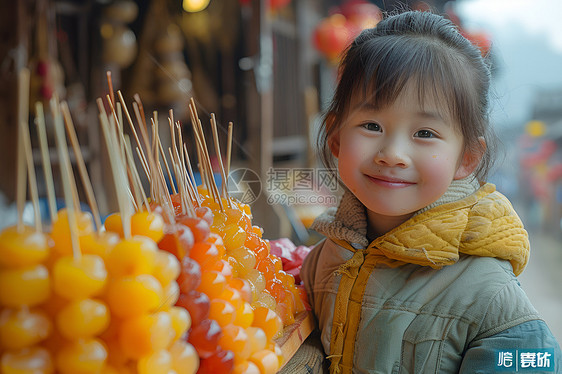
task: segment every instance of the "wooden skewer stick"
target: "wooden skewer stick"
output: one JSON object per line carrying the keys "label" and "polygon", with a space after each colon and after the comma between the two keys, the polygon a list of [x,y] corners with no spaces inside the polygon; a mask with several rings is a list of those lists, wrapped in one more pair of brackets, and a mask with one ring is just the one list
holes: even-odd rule
{"label": "wooden skewer stick", "polygon": [[157,189],[156,188],[157,194],[156,198],[157,198],[166,214],[170,217],[174,217],[174,212],[173,205],[161,166],[159,159],[159,148],[158,144],[160,143],[159,130],[158,113],[154,110],[152,119],[153,131],[153,152],[155,159],[154,165],[156,169],[154,171],[154,178],[158,178]]}
{"label": "wooden skewer stick", "polygon": [[128,135],[124,135],[125,141],[124,140],[125,152],[125,162],[129,183],[130,189],[134,198],[136,212],[142,207],[144,203],[141,192],[143,189],[141,184],[137,182],[138,172],[136,166],[132,157],[130,137]]}
{"label": "wooden skewer stick", "polygon": [[183,146],[185,155],[189,178],[190,183],[189,184],[193,190],[193,194],[198,207],[202,206],[201,205],[201,201],[199,193],[197,191],[195,178],[193,172],[189,155],[185,142]]}
{"label": "wooden skewer stick", "polygon": [[34,218],[35,228],[37,232],[42,232],[42,226],[38,195],[36,177],[31,148],[31,144],[29,132],[28,123],[26,122],[20,122],[23,137],[22,140],[27,166],[27,172],[29,184],[28,185],[32,202],[34,209]]}
{"label": "wooden skewer stick", "polygon": [[41,102],[36,102],[36,115],[35,122],[37,130],[41,154],[44,177],[47,191],[47,197],[51,222],[55,221],[58,215],[56,207],[56,198],[52,173],[52,168],[48,151],[48,143],[46,134],[46,130],[43,106]]}
{"label": "wooden skewer stick", "polygon": [[150,182],[151,180],[150,174],[148,169],[148,165],[145,164],[142,160],[142,156],[138,147],[136,147],[136,151],[137,155],[138,156],[141,163],[141,165],[144,171],[148,181]]}
{"label": "wooden skewer stick", "polygon": [[71,244],[73,255],[75,261],[80,261],[81,257],[81,253],[79,245],[78,230],[78,225],[76,215],[79,205],[76,204],[74,193],[75,185],[73,189],[74,179],[69,158],[68,149],[65,137],[63,120],[58,103],[56,98],[52,98],[50,102],[51,110],[53,114],[56,139],[56,145],[59,157],[59,163],[63,188],[63,192],[68,218],[70,233]]}
{"label": "wooden skewer stick", "polygon": [[117,90],[118,96],[123,108],[128,122],[138,147],[142,156],[141,161],[145,163],[146,163],[146,158],[143,151],[141,144],[131,117],[123,97],[121,91]]}
{"label": "wooden skewer stick", "polygon": [[139,124],[139,128],[148,154],[151,155],[148,151],[150,148],[150,140],[148,137],[148,133],[147,124],[142,103],[138,94],[134,95],[135,102],[133,103],[133,107],[137,121]]}
{"label": "wooden skewer stick", "polygon": [[98,207],[93,190],[92,186],[86,167],[77,137],[74,126],[67,103],[63,101],[60,105],[69,138],[76,158],[78,169],[86,194],[96,227],[98,233],[100,233],[102,226]]}
{"label": "wooden skewer stick", "polygon": [[212,167],[209,154],[208,149],[203,132],[202,126],[200,120],[198,120],[198,124],[199,134],[201,135],[202,145],[202,152],[205,159],[205,163],[206,170],[209,180],[210,187],[213,192],[215,199],[218,203],[221,211],[225,211],[223,206],[221,197],[216,184]]}
{"label": "wooden skewer stick", "polygon": [[[148,136],[146,125],[146,121],[143,112],[142,116],[141,114],[138,103],[134,101],[133,105],[133,109],[138,122],[142,138],[146,148],[147,152],[147,163],[143,166],[146,166],[147,171],[153,170],[151,166],[154,161],[152,156],[150,144],[150,140]],[[148,180],[152,183],[152,178],[149,172],[147,172],[147,176]],[[139,99],[136,97],[139,95],[135,95],[135,99]]]}
{"label": "wooden skewer stick", "polygon": [[[185,188],[187,192],[188,198],[191,205],[196,204],[199,208],[200,204],[198,200],[198,195],[195,190],[192,183],[187,171],[185,168],[185,164],[183,167],[184,180]],[[187,150],[186,149],[185,142],[184,144],[183,151]]]}
{"label": "wooden skewer stick", "polygon": [[176,154],[179,152],[178,158],[180,161],[179,165],[178,165],[182,179],[182,185],[184,189],[184,195],[185,203],[192,208],[192,200],[188,200],[188,191],[185,180],[187,177],[185,165],[185,157],[183,151],[183,146],[184,142],[183,141],[181,125],[179,121],[175,124],[178,135],[178,141],[179,151],[175,149]]}
{"label": "wooden skewer stick", "polygon": [[[111,128],[115,134],[115,139],[117,142],[118,149],[120,150],[120,155],[121,159],[124,159],[124,147],[122,139],[122,129],[121,122],[119,118],[115,107],[112,103],[111,99],[108,94],[106,97],[108,101],[111,113],[113,118],[113,122],[110,121],[109,123]],[[120,104],[121,103],[117,103],[119,108]],[[115,123],[115,127],[111,125]]]}
{"label": "wooden skewer stick", "polygon": [[229,121],[228,132],[227,148],[226,161],[226,173],[228,179],[230,172],[231,157],[232,149],[233,128],[233,123]]}
{"label": "wooden skewer stick", "polygon": [[[199,170],[201,181],[202,186],[208,190],[209,188],[206,180],[205,179],[205,175],[203,172],[202,158],[200,146],[199,148],[198,143],[196,140],[196,145],[197,159],[198,161],[197,166]],[[196,114],[192,105],[190,101],[189,108],[190,112],[190,116],[192,123],[192,125],[195,136],[197,136],[197,128],[196,130],[198,119],[196,118]]]}
{"label": "wooden skewer stick", "polygon": [[200,146],[203,160],[203,167],[209,178],[209,191],[213,196],[214,200],[218,202],[221,211],[224,211],[224,209],[214,178],[207,145],[205,139],[202,127],[201,122],[198,117],[194,100],[191,97],[190,104],[190,108],[193,124],[194,122],[194,133],[196,134],[197,144]]}
{"label": "wooden skewer stick", "polygon": [[115,102],[113,85],[112,82],[111,71],[107,71],[106,74],[108,85],[109,93],[110,97],[110,101],[113,106]]}
{"label": "wooden skewer stick", "polygon": [[[161,156],[164,162],[164,164],[172,189],[173,194],[175,194],[178,192],[175,186],[172,176],[169,166],[169,165],[165,156],[161,142],[158,142],[159,150]],[[173,161],[173,158],[170,159]]]}
{"label": "wooden skewer stick", "polygon": [[17,163],[16,190],[17,212],[18,216],[17,223],[17,231],[22,232],[24,228],[23,219],[23,215],[26,199],[26,183],[27,183],[25,151],[23,141],[23,133],[21,123],[28,123],[29,105],[29,96],[30,74],[29,70],[26,68],[22,68],[18,74],[18,115],[17,119],[18,123],[17,148]]}
{"label": "wooden skewer stick", "polygon": [[[209,179],[209,191],[214,199],[218,204],[221,211],[224,211],[224,207],[217,187],[215,183],[210,160],[209,154],[208,154],[206,145],[204,142],[204,137],[203,140],[200,136],[200,132],[196,134],[196,139],[201,150],[201,154],[203,158],[202,163],[204,168],[204,172],[205,172]],[[201,128],[198,129],[202,132]]]}
{"label": "wooden skewer stick", "polygon": [[[174,170],[174,174],[176,178],[176,182],[178,187],[178,192],[180,196],[180,203],[182,210],[182,214],[187,214],[189,210],[188,202],[185,194],[185,190],[183,177],[181,168],[179,167],[180,163],[180,159],[178,155],[175,135],[174,128],[172,123],[172,119],[170,116],[168,119],[170,131],[172,145],[169,149],[170,159]],[[173,115],[170,110],[170,115],[174,116]],[[161,147],[161,143],[159,142],[159,143]]]}
{"label": "wooden skewer stick", "polygon": [[131,214],[132,216],[130,200],[127,189],[125,186],[126,180],[125,173],[123,169],[122,160],[118,152],[119,152],[115,137],[112,134],[107,115],[104,113],[100,113],[99,118],[109,155],[110,162],[116,190],[118,203],[123,226],[123,231],[125,239],[130,239],[131,235]]}
{"label": "wooden skewer stick", "polygon": [[181,170],[179,167],[179,163],[175,162],[176,158],[174,154],[175,152],[177,156],[177,150],[173,151],[171,147],[169,147],[168,150],[172,165],[177,182],[180,199],[180,203],[182,210],[182,214],[186,214],[188,209],[187,202],[185,195],[185,191],[183,177],[181,174]]}
{"label": "wooden skewer stick", "polygon": [[[178,190],[181,194],[182,190],[180,186],[181,182],[181,176],[176,166],[181,162],[177,156],[177,150],[176,135],[174,130],[173,119],[173,113],[170,109],[168,120],[169,127],[171,139],[171,147],[173,151],[171,154],[171,161],[174,166],[174,171],[176,178],[176,182],[178,185]],[[180,200],[182,204],[182,213],[185,214],[186,212],[186,208],[184,205],[184,201],[183,196],[180,196]],[[173,182],[170,180],[171,184]]]}
{"label": "wooden skewer stick", "polygon": [[218,136],[216,120],[214,113],[211,113],[211,121],[212,131],[214,142],[216,155],[219,163],[221,174],[222,184],[221,193],[223,198],[227,199],[229,207],[232,207],[230,200],[227,193],[226,186],[227,181],[225,171],[224,165],[222,161],[222,157],[220,149],[220,144]]}

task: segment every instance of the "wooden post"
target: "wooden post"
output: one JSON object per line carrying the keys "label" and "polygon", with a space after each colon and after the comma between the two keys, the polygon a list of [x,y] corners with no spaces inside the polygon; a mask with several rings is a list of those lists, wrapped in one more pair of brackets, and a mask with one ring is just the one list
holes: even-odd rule
{"label": "wooden post", "polygon": [[272,207],[267,201],[267,173],[273,165],[273,54],[271,27],[267,20],[268,0],[253,0],[249,9],[244,15],[247,19],[249,28],[246,32],[246,42],[248,54],[253,61],[253,69],[248,71],[247,99],[248,141],[249,168],[259,175],[262,186],[262,192],[257,200],[251,205],[255,223],[263,228],[266,236],[271,239],[277,237],[279,230],[279,219]]}
{"label": "wooden post", "polygon": [[5,38],[0,46],[0,62],[4,67],[1,72],[0,79],[0,117],[0,159],[0,192],[10,201],[15,200],[16,192],[16,184],[15,180],[16,166],[17,142],[13,141],[17,138],[17,130],[18,126],[17,113],[18,104],[16,96],[18,72],[28,64],[29,27],[30,17],[26,1],[7,1],[2,4],[2,11],[0,15],[0,32]]}

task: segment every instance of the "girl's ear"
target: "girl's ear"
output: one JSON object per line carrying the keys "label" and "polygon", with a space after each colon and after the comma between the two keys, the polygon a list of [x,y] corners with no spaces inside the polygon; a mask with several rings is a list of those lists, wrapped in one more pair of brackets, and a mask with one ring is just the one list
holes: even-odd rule
{"label": "girl's ear", "polygon": [[483,137],[479,137],[480,147],[476,148],[467,149],[462,156],[461,162],[455,174],[453,179],[456,180],[462,179],[468,177],[478,166],[485,152],[486,148],[486,143]]}
{"label": "girl's ear", "polygon": [[[340,146],[339,139],[339,133],[337,130],[332,132],[327,141],[327,143],[333,156],[337,158],[339,157],[339,150]],[[336,125],[334,116],[328,116],[326,119],[326,128],[329,129],[333,129]]]}
{"label": "girl's ear", "polygon": [[340,146],[339,139],[339,134],[337,133],[331,136],[328,140],[328,145],[330,149],[333,156],[337,158],[339,157],[339,150]]}

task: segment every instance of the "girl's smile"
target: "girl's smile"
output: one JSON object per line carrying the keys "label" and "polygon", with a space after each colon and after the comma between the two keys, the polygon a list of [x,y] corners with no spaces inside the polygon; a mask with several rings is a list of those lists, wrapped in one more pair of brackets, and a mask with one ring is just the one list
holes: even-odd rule
{"label": "girl's smile", "polygon": [[371,181],[379,186],[389,188],[405,188],[413,185],[416,183],[406,181],[398,178],[383,176],[385,175],[366,175]]}

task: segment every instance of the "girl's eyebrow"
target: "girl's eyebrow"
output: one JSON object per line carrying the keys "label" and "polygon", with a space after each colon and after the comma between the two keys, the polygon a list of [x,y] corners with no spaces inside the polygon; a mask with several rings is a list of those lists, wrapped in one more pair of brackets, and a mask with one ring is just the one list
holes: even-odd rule
{"label": "girl's eyebrow", "polygon": [[438,112],[432,111],[422,111],[424,110],[417,112],[416,114],[421,117],[434,120],[439,120],[445,122],[444,118]]}
{"label": "girl's eyebrow", "polygon": [[[437,120],[445,122],[444,118],[439,112],[431,110],[424,110],[422,109],[415,113],[416,115],[425,119]],[[354,106],[356,107],[351,109],[358,110],[375,111],[381,109],[380,106],[376,105],[372,102],[368,101],[364,101]]]}

